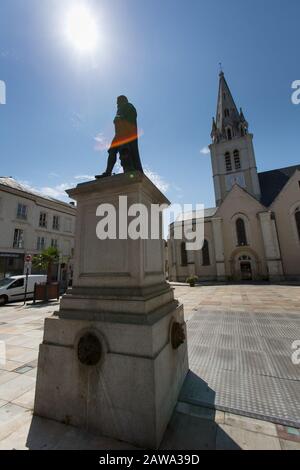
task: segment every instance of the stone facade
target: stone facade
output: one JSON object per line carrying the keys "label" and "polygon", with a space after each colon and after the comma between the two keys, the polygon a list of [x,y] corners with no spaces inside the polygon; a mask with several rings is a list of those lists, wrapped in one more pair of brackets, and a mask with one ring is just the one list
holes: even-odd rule
{"label": "stone facade", "polygon": [[61,254],[60,264],[57,268],[57,279],[64,276],[70,279],[73,268],[73,256],[75,233],[76,207],[69,204],[34,192],[11,178],[0,178],[0,278],[10,275],[24,274],[24,258],[26,254],[35,255],[41,252],[43,248],[53,245],[57,246]]}
{"label": "stone facade", "polygon": [[213,119],[212,140],[210,147],[216,204],[215,208],[205,210],[204,223],[204,231],[205,247],[201,250],[184,253],[185,240],[174,240],[174,227],[182,222],[176,221],[170,227],[168,248],[169,268],[169,280],[174,281],[185,281],[190,274],[195,274],[202,280],[300,280],[300,166],[277,169],[262,173],[257,172],[256,162],[253,144],[253,135],[248,132],[248,125],[242,110],[238,111],[231,94],[223,73],[220,77],[217,111],[217,116]]}

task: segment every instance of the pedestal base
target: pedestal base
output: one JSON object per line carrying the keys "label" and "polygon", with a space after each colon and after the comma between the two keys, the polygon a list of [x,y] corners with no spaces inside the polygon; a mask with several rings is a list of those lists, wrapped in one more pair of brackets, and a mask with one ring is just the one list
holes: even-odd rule
{"label": "pedestal base", "polygon": [[177,348],[173,350],[171,334],[173,322],[181,323],[185,331],[182,306],[172,302],[151,315],[138,314],[133,318],[123,314],[121,323],[119,317],[109,320],[87,321],[82,314],[82,319],[70,319],[71,311],[68,311],[68,319],[53,317],[45,320],[45,328],[44,341],[40,348],[36,394],[34,411],[37,415],[73,425],[145,448],[158,448],[176,403],[180,389],[188,371],[187,345],[186,341]]}
{"label": "pedestal base", "polygon": [[[161,440],[175,406],[180,389],[188,370],[187,347],[183,309],[174,298],[174,293],[165,280],[164,241],[162,235],[163,224],[161,210],[156,217],[152,217],[158,207],[168,205],[169,201],[144,174],[136,172],[131,174],[119,175],[82,184],[67,192],[77,203],[76,235],[73,286],[63,298],[57,316],[45,320],[44,342],[40,347],[35,404],[34,411],[37,415],[67,423],[145,448],[157,448]],[[142,222],[143,227],[148,227],[147,236],[133,236],[129,228],[134,220],[131,214],[137,208],[143,213]],[[98,227],[109,207],[112,217],[119,229],[114,237],[105,235]]]}

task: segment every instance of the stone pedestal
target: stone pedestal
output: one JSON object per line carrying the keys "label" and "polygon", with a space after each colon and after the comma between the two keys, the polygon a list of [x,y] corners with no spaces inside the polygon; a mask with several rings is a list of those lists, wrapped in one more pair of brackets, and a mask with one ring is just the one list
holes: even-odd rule
{"label": "stone pedestal", "polygon": [[[158,239],[124,239],[124,233],[119,233],[119,222],[117,222],[117,239],[100,240],[96,234],[96,227],[101,218],[96,215],[99,205],[109,203],[115,207],[117,218],[125,216],[125,207],[119,208],[119,196],[128,196],[128,208],[137,203],[143,203],[149,210],[153,204],[168,204],[169,202],[147,177],[140,173],[119,175],[79,185],[67,193],[77,201],[78,209],[76,232],[74,286],[62,299],[59,312],[52,317],[45,320],[44,340],[40,347],[35,404],[34,413],[38,415],[84,428],[90,431],[131,443],[144,448],[158,448],[177,400],[178,395],[188,369],[187,344],[183,336],[186,332],[182,306],[174,299],[173,291],[165,281],[164,264],[164,243],[162,237],[162,216]],[[153,225],[149,215],[148,222],[149,234]],[[129,217],[127,225],[135,218]]]}

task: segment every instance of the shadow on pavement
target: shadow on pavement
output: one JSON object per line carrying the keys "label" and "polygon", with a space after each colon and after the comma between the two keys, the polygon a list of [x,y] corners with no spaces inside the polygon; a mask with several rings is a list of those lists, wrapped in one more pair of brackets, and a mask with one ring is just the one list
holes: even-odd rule
{"label": "shadow on pavement", "polygon": [[[215,420],[217,412],[214,407],[215,397],[215,393],[204,380],[191,371],[189,371],[181,391],[178,403],[165,433],[160,449],[163,450],[209,450],[222,449],[239,450],[240,448]],[[205,399],[202,403],[203,396]],[[209,407],[206,406],[209,402]]]}

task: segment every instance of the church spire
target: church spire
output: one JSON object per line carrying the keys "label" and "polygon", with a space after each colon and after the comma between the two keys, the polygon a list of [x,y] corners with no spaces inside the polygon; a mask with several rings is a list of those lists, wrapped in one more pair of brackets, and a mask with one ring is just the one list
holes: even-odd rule
{"label": "church spire", "polygon": [[217,107],[216,117],[213,122],[212,135],[213,142],[219,142],[236,138],[243,136],[248,132],[248,124],[243,114],[242,110],[239,112],[225,78],[223,70],[221,70],[219,74],[219,89]]}

